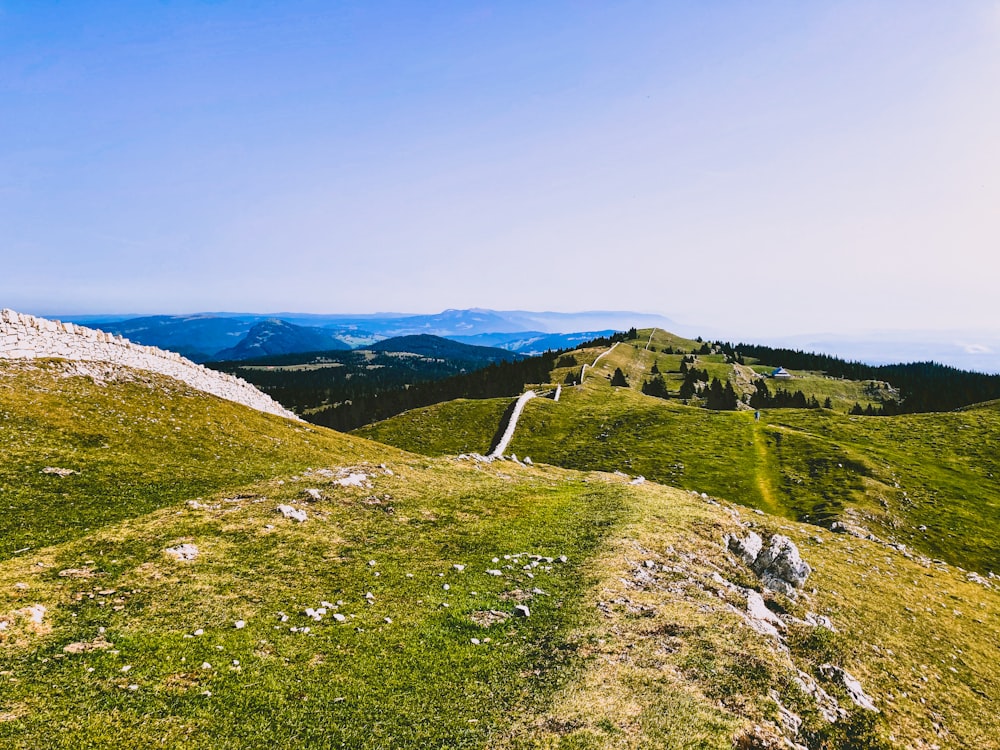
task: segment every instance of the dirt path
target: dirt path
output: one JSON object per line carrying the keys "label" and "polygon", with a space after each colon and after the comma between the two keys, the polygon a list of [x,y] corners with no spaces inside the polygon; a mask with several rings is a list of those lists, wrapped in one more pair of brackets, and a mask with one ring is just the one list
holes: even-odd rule
{"label": "dirt path", "polygon": [[580,382],[582,384],[584,380],[585,373],[588,368],[593,369],[601,359],[609,354],[617,347],[619,342],[615,342],[609,349],[597,356],[592,364],[584,364],[581,369]]}
{"label": "dirt path", "polygon": [[500,440],[495,448],[488,454],[488,458],[498,458],[503,455],[513,436],[519,419],[526,403],[537,395],[532,389],[519,396],[505,430]]}
{"label": "dirt path", "polygon": [[656,330],[659,330],[657,328],[653,328],[651,331],[649,338],[646,345],[645,350],[648,351],[654,334]]}
{"label": "dirt path", "polygon": [[764,426],[759,422],[754,422],[752,434],[753,443],[757,459],[756,463],[755,480],[763,502],[765,511],[774,515],[782,515],[780,504],[775,499],[776,495],[771,481],[770,466],[771,461],[766,446],[766,437],[764,433]]}

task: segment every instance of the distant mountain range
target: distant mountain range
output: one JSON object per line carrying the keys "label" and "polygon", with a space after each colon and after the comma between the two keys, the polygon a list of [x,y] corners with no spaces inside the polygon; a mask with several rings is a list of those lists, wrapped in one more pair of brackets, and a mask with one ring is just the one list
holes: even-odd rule
{"label": "distant mountain range", "polygon": [[246,335],[236,346],[216,352],[213,357],[218,360],[242,360],[265,356],[300,352],[338,350],[350,350],[352,346],[323,329],[296,325],[276,319],[255,324],[249,330]]}
{"label": "distant mountain range", "polygon": [[448,338],[470,345],[497,348],[526,355],[533,355],[548,350],[575,346],[583,341],[631,327],[672,327],[674,322],[663,316],[622,311],[594,311],[571,313],[453,309],[430,315],[410,315],[395,313],[363,315],[321,315],[290,313],[267,315],[232,313],[204,313],[182,316],[163,315],[118,319],[113,316],[66,316],[62,319],[121,335],[135,342],[176,351],[197,362],[249,359],[272,355],[365,347],[393,337],[426,335]]}

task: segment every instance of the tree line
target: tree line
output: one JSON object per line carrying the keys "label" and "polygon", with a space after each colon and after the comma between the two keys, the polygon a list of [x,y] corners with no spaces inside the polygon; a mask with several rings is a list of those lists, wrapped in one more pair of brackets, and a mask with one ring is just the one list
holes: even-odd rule
{"label": "tree line", "polygon": [[933,362],[924,362],[873,366],[854,361],[850,362],[833,356],[790,349],[778,348],[740,343],[734,347],[728,344],[720,344],[724,351],[736,352],[763,362],[778,363],[793,369],[823,371],[829,376],[855,380],[880,380],[889,382],[901,392],[899,403],[888,401],[879,409],[872,410],[877,414],[892,414],[948,411],[972,404],[1000,398],[1000,376],[967,371]]}

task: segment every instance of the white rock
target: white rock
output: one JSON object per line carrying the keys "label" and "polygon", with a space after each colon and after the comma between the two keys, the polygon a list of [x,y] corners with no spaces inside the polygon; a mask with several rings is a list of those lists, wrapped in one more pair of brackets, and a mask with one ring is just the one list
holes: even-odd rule
{"label": "white rock", "polygon": [[334,620],[338,622],[344,622],[348,619],[347,618],[346,616],[340,613],[334,613],[333,616]]}
{"label": "white rock", "polygon": [[246,624],[244,620],[238,620],[234,622],[234,627],[237,629],[241,629],[245,628]]}
{"label": "white rock", "polygon": [[347,476],[335,480],[336,483],[343,487],[360,487],[365,486],[368,477],[363,473],[351,473]]}
{"label": "white rock", "polygon": [[530,610],[525,604],[519,604],[514,606],[514,615],[518,617],[524,617],[526,618],[530,616]]}
{"label": "white rock", "polygon": [[831,679],[838,680],[843,684],[849,696],[855,704],[864,709],[875,712],[880,712],[873,700],[863,689],[859,681],[843,669],[831,664],[820,665],[820,672],[825,676]]}
{"label": "white rock", "polygon": [[282,504],[277,506],[276,511],[282,514],[286,518],[299,522],[303,522],[307,520],[307,513],[303,510],[299,510],[291,506]]}
{"label": "white rock", "polygon": [[165,553],[169,556],[180,561],[191,561],[197,558],[199,554],[199,550],[197,546],[189,543],[185,543],[177,546],[165,549]]}
{"label": "white rock", "polygon": [[503,576],[502,571],[495,569],[489,569],[485,572],[489,575],[494,576]]}

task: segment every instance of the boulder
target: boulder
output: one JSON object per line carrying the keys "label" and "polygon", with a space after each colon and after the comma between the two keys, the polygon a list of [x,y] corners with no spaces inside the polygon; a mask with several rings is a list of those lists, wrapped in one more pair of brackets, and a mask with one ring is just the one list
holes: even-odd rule
{"label": "boulder", "polygon": [[763,541],[761,537],[754,532],[749,532],[748,536],[744,539],[740,539],[734,536],[727,536],[727,547],[736,554],[748,565],[753,566],[763,546]]}
{"label": "boulder", "polygon": [[762,549],[752,566],[755,571],[768,587],[790,596],[795,596],[795,589],[801,589],[811,572],[810,566],[802,560],[795,544],[784,535],[774,535],[766,548]]}
{"label": "boulder", "polygon": [[742,539],[734,536],[726,536],[727,547],[750,566],[768,588],[793,598],[797,595],[797,589],[801,589],[811,572],[810,566],[802,560],[796,545],[787,537],[780,535],[773,535],[765,548],[762,538],[754,532],[749,532],[746,538]]}

